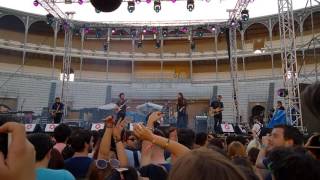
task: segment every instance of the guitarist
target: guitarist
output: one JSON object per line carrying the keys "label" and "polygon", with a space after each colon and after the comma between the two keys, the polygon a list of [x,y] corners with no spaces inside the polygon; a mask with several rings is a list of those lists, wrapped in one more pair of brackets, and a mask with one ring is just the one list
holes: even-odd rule
{"label": "guitarist", "polygon": [[60,123],[63,115],[64,108],[64,104],[60,102],[62,101],[61,100],[60,97],[56,97],[55,99],[55,103],[52,105],[51,114],[53,119],[53,123],[58,124]]}
{"label": "guitarist", "polygon": [[187,116],[187,108],[186,110],[187,104],[187,100],[186,100],[181,92],[179,92],[177,96],[177,127],[180,128],[187,128],[187,121],[188,123]]}
{"label": "guitarist", "polygon": [[116,121],[118,121],[120,119],[124,119],[126,115],[127,105],[126,106],[127,100],[125,99],[125,95],[123,92],[119,94],[119,99],[116,104],[117,105],[116,108],[117,116]]}
{"label": "guitarist", "polygon": [[214,129],[215,133],[221,133],[221,126],[220,126],[222,122],[222,113],[224,106],[222,101],[221,103],[222,97],[221,95],[218,95],[216,99],[217,100],[212,101],[210,105],[211,110],[214,112],[213,119],[214,117]]}

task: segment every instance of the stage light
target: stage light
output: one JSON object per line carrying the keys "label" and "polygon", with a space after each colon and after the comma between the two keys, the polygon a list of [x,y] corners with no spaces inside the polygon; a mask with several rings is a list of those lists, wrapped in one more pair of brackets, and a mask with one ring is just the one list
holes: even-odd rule
{"label": "stage light", "polygon": [[147,31],[144,27],[143,29],[143,33],[146,33]]}
{"label": "stage light", "polygon": [[122,0],[90,0],[91,4],[97,9],[100,11],[107,12],[111,12],[119,8],[122,2]]}
{"label": "stage light", "polygon": [[133,1],[128,1],[128,4],[127,9],[129,13],[132,13],[135,9],[135,2],[132,0]]}
{"label": "stage light", "polygon": [[243,21],[248,21],[249,19],[249,11],[246,9],[245,9],[241,11],[241,17]]}
{"label": "stage light", "polygon": [[139,4],[141,3],[141,0],[135,0],[136,3]]}
{"label": "stage light", "polygon": [[38,6],[39,4],[38,0],[35,0],[33,3],[34,6]]}
{"label": "stage light", "polygon": [[187,0],[187,8],[190,12],[193,11],[194,7],[194,0]]}
{"label": "stage light", "polygon": [[153,26],[152,31],[155,35],[157,33],[157,29],[158,28],[154,27]]}
{"label": "stage light", "polygon": [[114,29],[112,29],[111,32],[113,34],[117,31]]}
{"label": "stage light", "polygon": [[151,0],[146,0],[146,1],[148,4],[151,3]]}
{"label": "stage light", "polygon": [[215,32],[216,29],[215,26],[212,26],[211,29],[212,32]]}
{"label": "stage light", "polygon": [[47,24],[50,25],[52,25],[54,21],[54,16],[53,15],[49,13],[49,14],[46,15],[47,20]]}
{"label": "stage light", "polygon": [[175,3],[177,1],[175,0],[171,0],[172,3]]}
{"label": "stage light", "polygon": [[187,33],[188,32],[188,28],[186,27],[184,27],[180,30],[184,33]]}
{"label": "stage light", "polygon": [[163,37],[167,37],[168,31],[168,30],[169,29],[166,28],[162,29],[162,35]]}
{"label": "stage light", "polygon": [[157,13],[159,13],[161,9],[161,1],[159,0],[155,0],[154,3],[154,11]]}
{"label": "stage light", "polygon": [[231,26],[233,26],[233,27],[237,25],[236,21],[235,20],[231,20]]}
{"label": "stage light", "polygon": [[83,0],[78,0],[78,4],[82,5],[84,2]]}

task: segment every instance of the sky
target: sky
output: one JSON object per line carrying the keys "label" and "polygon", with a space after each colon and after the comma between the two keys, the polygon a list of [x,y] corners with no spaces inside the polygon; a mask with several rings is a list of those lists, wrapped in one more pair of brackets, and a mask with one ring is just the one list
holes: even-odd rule
{"label": "sky", "polygon": [[[127,2],[123,2],[119,8],[113,12],[109,13],[96,13],[93,6],[89,3],[80,4],[76,3],[69,5],[63,3],[59,3],[58,6],[63,12],[71,11],[75,11],[74,19],[83,21],[104,22],[112,22],[119,23],[124,22],[155,23],[179,21],[196,21],[198,20],[219,21],[228,19],[227,9],[232,9],[235,7],[237,0],[212,0],[208,2],[205,0],[195,0],[195,7],[193,11],[189,12],[186,7],[186,0],[182,1],[179,0],[174,3],[167,1],[161,3],[162,7],[161,11],[157,14],[153,9],[153,3],[148,4],[144,2],[136,4],[134,13],[129,13],[127,9]],[[249,5],[247,9],[249,10],[250,18],[255,17],[264,16],[277,13],[278,9],[277,2],[279,0],[254,0]],[[0,6],[32,13],[44,15],[48,13],[40,6],[35,7],[33,4],[33,0],[0,0]],[[294,9],[304,8],[308,0],[292,0]],[[319,4],[313,0],[313,5]]]}

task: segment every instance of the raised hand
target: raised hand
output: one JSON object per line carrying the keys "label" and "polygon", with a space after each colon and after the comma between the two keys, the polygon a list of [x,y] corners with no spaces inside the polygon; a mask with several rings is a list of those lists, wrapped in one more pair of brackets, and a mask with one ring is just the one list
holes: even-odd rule
{"label": "raised hand", "polygon": [[27,140],[24,126],[20,124],[13,122],[8,122],[0,127],[0,133],[11,133],[12,141],[10,145],[9,145],[7,158],[5,160],[2,153],[0,151],[0,179],[13,179],[17,180],[28,179],[35,179],[35,151],[33,145]]}
{"label": "raised hand", "polygon": [[141,124],[138,124],[134,125],[134,133],[140,140],[144,140],[151,141],[153,140],[153,131],[152,133],[151,129],[148,128]]}
{"label": "raised hand", "polygon": [[154,112],[149,116],[147,124],[147,127],[153,128],[154,123],[159,120],[163,117],[163,113],[162,113],[159,111],[155,112]]}

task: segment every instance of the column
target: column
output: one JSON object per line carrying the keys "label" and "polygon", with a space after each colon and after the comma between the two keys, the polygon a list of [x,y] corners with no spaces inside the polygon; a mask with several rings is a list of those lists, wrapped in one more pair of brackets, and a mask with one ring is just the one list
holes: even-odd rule
{"label": "column", "polygon": [[83,54],[84,44],[85,30],[86,29],[82,28],[81,33],[81,49],[80,64],[80,79],[82,79],[82,75],[83,61]]}
{"label": "column", "polygon": [[54,78],[55,74],[55,66],[56,50],[57,43],[58,27],[59,23],[57,22],[55,23],[54,36],[54,40],[53,49],[52,64],[52,68],[51,79],[56,79]]}
{"label": "column", "polygon": [[22,63],[22,72],[24,71],[24,67],[26,54],[26,50],[25,49],[27,41],[28,34],[29,24],[29,16],[27,16],[25,27],[24,40],[23,52]]}

